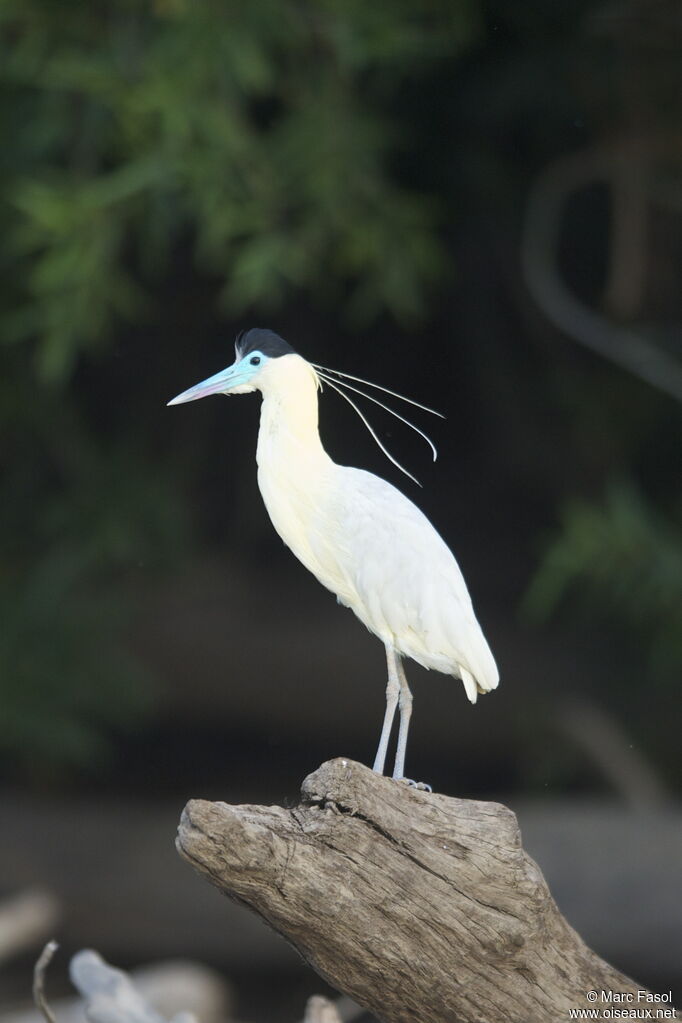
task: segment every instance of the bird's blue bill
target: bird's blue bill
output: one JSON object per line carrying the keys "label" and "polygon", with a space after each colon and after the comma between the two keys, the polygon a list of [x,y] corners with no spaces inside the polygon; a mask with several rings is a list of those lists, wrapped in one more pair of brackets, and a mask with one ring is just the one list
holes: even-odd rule
{"label": "bird's blue bill", "polygon": [[[197,400],[212,394],[236,392],[247,384],[249,379],[253,374],[253,369],[246,366],[246,360],[239,360],[229,367],[219,372],[181,393],[166,404],[170,406]],[[251,390],[251,387],[246,387],[245,390]]]}

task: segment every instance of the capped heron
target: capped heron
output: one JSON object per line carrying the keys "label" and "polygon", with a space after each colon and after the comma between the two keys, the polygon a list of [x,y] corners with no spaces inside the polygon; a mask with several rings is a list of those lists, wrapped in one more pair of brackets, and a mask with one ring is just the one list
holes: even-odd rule
{"label": "capped heron", "polygon": [[402,663],[403,656],[462,681],[469,701],[497,687],[499,678],[495,662],[477,620],[463,576],[451,551],[423,513],[393,485],[365,470],[337,465],[324,450],[318,431],[318,394],[323,382],[341,394],[356,410],[386,455],[401,469],[343,387],[381,405],[431,442],[422,431],[374,397],[357,388],[359,382],[429,411],[434,411],[378,385],[307,362],[273,331],[255,328],[239,336],[235,348],[235,363],[172,399],[170,406],[217,394],[239,394],[260,390],[263,397],[257,447],[258,483],[268,513],[278,535],[310,572],[363,622],[385,644],[388,672],[385,716],[373,769],[382,774],[396,708],[401,711],[393,778],[402,780],[412,700]]}

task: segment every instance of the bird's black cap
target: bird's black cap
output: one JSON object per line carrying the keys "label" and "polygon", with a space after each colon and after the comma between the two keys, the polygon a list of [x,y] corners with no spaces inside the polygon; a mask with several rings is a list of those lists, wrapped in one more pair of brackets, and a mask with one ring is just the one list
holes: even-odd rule
{"label": "bird's black cap", "polygon": [[235,348],[238,357],[243,358],[255,350],[270,358],[274,358],[289,354],[295,354],[294,349],[281,337],[269,329],[253,328],[240,334],[236,341]]}

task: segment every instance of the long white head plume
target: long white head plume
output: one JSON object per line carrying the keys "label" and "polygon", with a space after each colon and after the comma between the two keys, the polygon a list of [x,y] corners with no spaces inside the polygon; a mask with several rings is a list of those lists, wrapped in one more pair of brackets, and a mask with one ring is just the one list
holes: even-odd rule
{"label": "long white head plume", "polygon": [[380,439],[366,417],[345,391],[351,390],[377,405],[402,422],[423,438],[431,449],[434,462],[437,457],[437,449],[427,434],[409,420],[372,395],[346,382],[351,380],[376,389],[441,418],[445,418],[441,413],[387,388],[355,376],[326,368],[316,364],[311,364],[321,380],[328,385],[350,404],[368,430],[370,434],[387,458],[403,473],[421,487],[420,482],[397,461]]}

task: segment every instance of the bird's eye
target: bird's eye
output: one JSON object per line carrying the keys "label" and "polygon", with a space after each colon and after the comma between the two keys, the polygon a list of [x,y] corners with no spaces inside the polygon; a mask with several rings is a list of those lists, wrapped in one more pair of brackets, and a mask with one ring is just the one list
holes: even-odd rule
{"label": "bird's eye", "polygon": [[253,356],[250,360],[250,364],[256,366],[260,364],[261,360],[262,359],[258,356]]}

